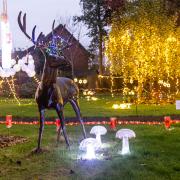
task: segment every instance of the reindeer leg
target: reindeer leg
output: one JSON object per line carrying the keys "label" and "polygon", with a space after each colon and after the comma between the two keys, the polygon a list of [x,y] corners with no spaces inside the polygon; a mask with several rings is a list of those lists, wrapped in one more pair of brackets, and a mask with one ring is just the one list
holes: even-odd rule
{"label": "reindeer leg", "polygon": [[82,127],[83,133],[84,138],[86,138],[86,133],[84,125],[83,120],[81,116],[79,105],[78,105],[77,101],[76,101],[72,99],[71,101],[70,99],[70,102],[73,108],[80,123]]}
{"label": "reindeer leg", "polygon": [[61,129],[61,126],[60,126],[57,131],[57,142],[61,141],[60,140],[60,136],[61,132],[60,133]]}
{"label": "reindeer leg", "polygon": [[[69,141],[67,137],[66,129],[64,124],[64,120],[63,107],[59,107],[61,106],[58,104],[56,104],[56,111],[60,120],[61,124],[61,126],[65,140],[68,147],[70,146]],[[57,130],[60,131],[60,130],[61,129]]]}
{"label": "reindeer leg", "polygon": [[42,136],[44,127],[45,115],[45,109],[43,108],[39,108],[40,118],[40,124],[39,131],[38,142],[38,146],[37,147],[34,151],[34,153],[38,153],[42,152],[41,145]]}
{"label": "reindeer leg", "polygon": [[57,131],[57,143],[61,141],[60,140],[62,136],[62,131],[61,126],[60,126]]}

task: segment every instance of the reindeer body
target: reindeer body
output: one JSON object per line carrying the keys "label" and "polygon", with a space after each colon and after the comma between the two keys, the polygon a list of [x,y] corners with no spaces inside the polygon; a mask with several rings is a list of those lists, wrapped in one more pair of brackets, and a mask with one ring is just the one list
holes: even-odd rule
{"label": "reindeer body", "polygon": [[[38,86],[36,91],[35,98],[36,102],[44,106],[44,108],[53,108],[53,104],[52,103],[58,103],[62,105],[63,106],[72,99],[77,100],[79,96],[79,90],[76,84],[71,79],[64,77],[57,77],[56,80],[56,82],[52,84],[47,86],[47,85],[41,82]],[[50,99],[53,102],[51,103],[49,102]]]}
{"label": "reindeer body", "polygon": [[[80,109],[78,105],[77,101],[79,94],[79,90],[77,86],[74,82],[74,81],[68,78],[62,77],[57,77],[58,72],[58,68],[63,66],[67,64],[68,63],[66,59],[62,56],[60,57],[56,57],[50,56],[47,54],[45,54],[45,62],[42,76],[41,81],[37,89],[35,96],[36,102],[37,102],[40,114],[40,126],[39,131],[38,146],[37,150],[40,150],[40,146],[42,137],[42,132],[44,127],[45,115],[45,109],[54,108],[56,111],[61,122],[61,126],[65,139],[67,145],[69,146],[69,142],[67,137],[65,128],[64,123],[64,119],[63,108],[66,103],[70,102],[76,114],[78,119],[82,125],[84,137],[86,137],[86,134],[82,118],[81,119]],[[58,132],[57,140],[59,140],[60,133],[60,129],[59,127]]]}

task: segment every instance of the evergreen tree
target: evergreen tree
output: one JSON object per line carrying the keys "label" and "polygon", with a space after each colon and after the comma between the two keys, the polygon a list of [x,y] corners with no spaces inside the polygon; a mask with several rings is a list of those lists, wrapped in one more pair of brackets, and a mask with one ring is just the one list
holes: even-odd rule
{"label": "evergreen tree", "polygon": [[106,27],[107,23],[106,22],[107,18],[106,9],[106,1],[104,0],[80,0],[80,4],[82,7],[82,15],[80,16],[75,16],[74,19],[75,22],[82,22],[86,24],[88,29],[89,30],[87,34],[91,39],[91,43],[89,47],[89,50],[94,53],[96,54],[96,53],[98,49],[99,65],[99,73],[102,74],[103,72],[102,60],[103,58],[103,42],[104,38],[107,34]]}

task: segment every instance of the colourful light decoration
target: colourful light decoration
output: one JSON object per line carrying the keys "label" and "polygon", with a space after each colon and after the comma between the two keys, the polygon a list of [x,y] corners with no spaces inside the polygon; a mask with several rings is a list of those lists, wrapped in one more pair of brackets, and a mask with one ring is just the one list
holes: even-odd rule
{"label": "colourful light decoration", "polygon": [[96,139],[99,144],[102,145],[101,139],[101,135],[105,135],[107,133],[107,129],[103,126],[93,126],[90,132],[90,134],[95,134],[96,135]]}
{"label": "colourful light decoration", "polygon": [[40,83],[39,79],[35,76],[33,76],[34,81],[38,84],[40,84]]}
{"label": "colourful light decoration", "polygon": [[24,57],[18,61],[18,66],[19,64],[20,69],[22,69],[22,71],[25,71],[29,77],[34,77],[35,75],[35,69],[34,60],[32,56],[28,54],[27,53],[26,57]]}
{"label": "colourful light decoration", "polygon": [[2,52],[2,68],[5,69],[7,70],[5,71],[9,71],[6,69],[10,69],[11,67],[11,59],[12,43],[12,37],[11,35],[9,22],[7,14],[7,2],[4,0],[3,1],[3,13],[1,15],[1,36]]}
{"label": "colourful light decoration", "polygon": [[56,129],[57,133],[58,131],[61,126],[60,119],[56,119]]}
{"label": "colourful light decoration", "polygon": [[129,145],[129,140],[130,138],[134,138],[136,137],[135,132],[129,129],[122,129],[118,130],[116,134],[116,138],[122,139],[122,149],[119,153],[123,155],[130,154]]}
{"label": "colourful light decoration", "polygon": [[4,0],[3,1],[3,11],[1,15],[1,37],[2,55],[2,67],[0,67],[0,76],[2,77],[6,77],[13,76],[15,73],[14,68],[13,70],[12,66],[14,63],[16,61],[11,59],[12,43],[12,37],[11,35],[9,22],[7,12],[7,2]]}
{"label": "colourful light decoration", "polygon": [[112,107],[114,109],[119,109],[119,105],[117,104],[113,104]]}
{"label": "colourful light decoration", "polygon": [[80,78],[79,83],[80,84],[84,83],[83,82]]}
{"label": "colourful light decoration", "polygon": [[12,126],[12,115],[6,115],[6,126],[7,128],[11,128]]}
{"label": "colourful light decoration", "polygon": [[[173,99],[178,91],[178,79],[180,79],[180,64],[179,47],[180,27],[176,25],[175,17],[171,17],[164,11],[160,13],[159,9],[163,9],[164,5],[157,0],[152,3],[143,0],[139,0],[140,3],[135,6],[129,4],[127,8],[127,12],[123,14],[124,13],[120,11],[114,14],[114,19],[112,16],[111,30],[105,45],[107,49],[105,53],[111,65],[110,69],[111,75],[123,75],[124,84],[124,88],[129,88],[129,90],[124,90],[124,95],[128,95],[129,91],[131,90],[130,87],[135,90],[137,101],[137,103],[148,103],[148,101],[152,103],[169,102],[173,102]],[[148,94],[147,98],[143,97]],[[112,86],[111,92],[114,90]],[[158,80],[161,82],[157,84]]]}
{"label": "colourful light decoration", "polygon": [[[10,91],[20,106],[20,102],[16,94],[15,90],[14,81],[13,77],[16,73],[17,72],[21,70],[26,72],[29,77],[34,77],[35,75],[35,70],[34,61],[32,56],[28,54],[27,56],[21,59],[20,58],[16,64],[16,60],[11,58],[12,48],[12,37],[11,35],[9,22],[7,12],[7,1],[5,0],[3,0],[3,11],[1,15],[1,35],[2,55],[2,67],[0,67],[0,75],[2,78],[6,78],[6,82],[8,83]],[[8,77],[12,77],[11,84],[10,81],[8,79]],[[3,83],[0,83],[0,87],[2,84]]]}
{"label": "colourful light decoration", "polygon": [[165,116],[164,119],[164,125],[167,130],[171,130],[175,128],[171,128],[171,125],[174,124],[180,123],[180,120],[172,120],[170,116]]}
{"label": "colourful light decoration", "polygon": [[4,77],[1,81],[0,79],[0,88],[2,88],[2,85],[4,81]]}
{"label": "colourful light decoration", "polygon": [[97,97],[93,96],[95,93],[94,91],[86,90],[85,91],[84,89],[83,94],[87,100],[88,101],[93,100],[91,101],[96,101],[99,99]]}
{"label": "colourful light decoration", "polygon": [[113,104],[112,107],[114,109],[130,109],[132,104],[130,103],[124,103],[122,104]]}
{"label": "colourful light decoration", "polygon": [[87,84],[87,80],[85,78],[83,81],[83,84]]}
{"label": "colourful light decoration", "polygon": [[93,101],[97,101],[99,99],[96,97],[91,97],[92,102]]}
{"label": "colourful light decoration", "polygon": [[[127,121],[123,120],[125,121],[119,120],[117,118],[116,125],[161,125],[165,124],[163,122],[153,121],[149,121],[145,122],[141,121]],[[106,125],[111,125],[111,122],[107,121],[91,121],[89,122],[84,122],[85,125],[97,125],[95,124],[101,125],[99,124]],[[13,121],[13,124],[22,125],[35,125],[39,124],[39,121],[26,122],[24,121]],[[72,126],[77,125],[81,125],[77,122],[69,122],[71,123],[66,123],[66,125]],[[45,124],[48,125],[56,125],[56,122],[50,121],[45,121]],[[173,123],[180,123],[180,120],[173,120]],[[4,121],[0,121],[0,124],[5,124],[5,122]]]}
{"label": "colourful light decoration", "polygon": [[9,86],[11,92],[15,100],[16,100],[19,106],[21,104],[20,101],[17,96],[15,91],[14,80],[12,76],[12,79],[11,84],[8,79],[7,77],[6,80],[6,81]]}
{"label": "colourful light decoration", "polygon": [[110,128],[115,131],[116,130],[117,122],[117,118],[115,117],[111,117],[110,120]]}
{"label": "colourful light decoration", "polygon": [[96,139],[92,138],[87,138],[82,141],[81,142],[79,148],[81,151],[85,151],[85,156],[84,154],[83,159],[91,160],[96,158],[95,151],[99,149],[100,148],[100,144],[98,143]]}
{"label": "colourful light decoration", "polygon": [[10,27],[7,12],[7,4],[6,0],[3,0],[3,12],[1,15],[1,36],[2,54],[2,67],[0,67],[0,76],[3,77],[7,77],[14,76],[16,72],[20,71],[21,70],[25,71],[29,77],[31,77],[35,76],[35,72],[34,61],[32,56],[28,54],[27,56],[22,58],[23,59],[18,60],[18,62],[16,65],[16,60],[15,60],[11,58],[12,46],[12,36],[10,31]]}
{"label": "colourful light decoration", "polygon": [[74,82],[78,82],[78,79],[76,78],[74,78]]}

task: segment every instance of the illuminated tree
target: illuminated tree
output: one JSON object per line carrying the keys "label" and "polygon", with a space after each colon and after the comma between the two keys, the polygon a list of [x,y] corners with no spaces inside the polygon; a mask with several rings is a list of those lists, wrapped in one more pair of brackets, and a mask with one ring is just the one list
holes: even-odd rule
{"label": "illuminated tree", "polygon": [[180,73],[180,48],[179,44],[180,34],[180,28],[176,26],[176,17],[172,16],[173,17],[168,16],[163,8],[161,1],[157,0],[149,1],[139,0],[136,4],[126,3],[126,11],[116,13],[112,21],[111,31],[106,42],[106,54],[111,64],[111,73],[123,75],[124,81],[124,93],[128,93],[129,89],[129,84],[132,84],[137,94],[138,102],[144,102],[144,97],[145,93],[149,100],[154,100],[158,103],[165,95],[168,100],[177,92],[178,94]]}

